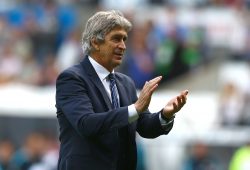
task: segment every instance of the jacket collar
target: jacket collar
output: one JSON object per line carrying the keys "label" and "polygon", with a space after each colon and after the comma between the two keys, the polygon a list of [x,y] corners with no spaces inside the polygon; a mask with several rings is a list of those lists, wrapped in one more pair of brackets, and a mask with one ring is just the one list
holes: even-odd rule
{"label": "jacket collar", "polygon": [[111,103],[104,87],[101,81],[92,65],[87,56],[85,56],[83,60],[82,59],[81,64],[83,68],[86,72],[88,74],[89,78],[97,88],[101,94],[108,108],[111,109],[112,107],[111,108]]}

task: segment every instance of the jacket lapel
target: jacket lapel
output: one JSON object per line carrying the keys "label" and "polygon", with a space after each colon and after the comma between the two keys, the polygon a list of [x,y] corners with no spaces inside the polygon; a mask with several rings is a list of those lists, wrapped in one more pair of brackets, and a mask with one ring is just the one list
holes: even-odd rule
{"label": "jacket lapel", "polygon": [[109,111],[112,107],[111,106],[111,102],[105,89],[105,88],[102,83],[93,67],[89,60],[87,56],[86,56],[81,63],[83,67],[88,75],[90,79],[93,83],[98,89],[102,96],[105,102],[109,109]]}
{"label": "jacket lapel", "polygon": [[[129,94],[126,91],[125,86],[126,84],[124,83],[122,78],[117,76],[116,75],[117,79],[116,77],[116,83],[119,94],[120,102],[120,106],[130,106],[128,105],[132,104],[128,97]],[[123,128],[128,128],[126,129],[129,134],[134,134],[136,127],[136,121],[132,123],[125,127]],[[135,137],[131,137],[131,135],[129,135],[129,140],[133,141],[133,138]]]}

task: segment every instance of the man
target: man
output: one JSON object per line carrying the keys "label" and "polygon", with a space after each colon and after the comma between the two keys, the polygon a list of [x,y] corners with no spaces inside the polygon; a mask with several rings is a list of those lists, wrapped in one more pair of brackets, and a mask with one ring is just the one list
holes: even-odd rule
{"label": "man", "polygon": [[58,77],[56,87],[56,98],[57,116],[60,128],[60,153],[58,165],[58,170],[136,170],[136,153],[135,132],[137,131],[142,137],[149,138],[154,138],[164,134],[168,134],[173,125],[173,120],[176,112],[180,110],[186,102],[188,91],[184,91],[178,96],[169,101],[163,109],[157,113],[150,113],[148,110],[152,94],[156,89],[162,77],[160,76],[146,82],[138,97],[137,97],[135,85],[131,79],[125,75],[120,73],[114,72],[114,69],[122,63],[123,56],[126,49],[125,42],[132,25],[120,12],[110,11],[98,12],[91,17],[86,24],[82,39],[83,43],[83,48],[86,55],[84,59],[78,64],[63,71]]}

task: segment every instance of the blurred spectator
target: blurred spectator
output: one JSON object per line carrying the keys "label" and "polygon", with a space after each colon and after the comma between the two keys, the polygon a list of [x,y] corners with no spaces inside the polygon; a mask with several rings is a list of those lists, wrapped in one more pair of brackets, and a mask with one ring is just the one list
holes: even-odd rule
{"label": "blurred spectator", "polygon": [[120,0],[118,4],[116,0],[99,0],[99,4],[102,8],[107,9],[117,9],[122,11],[131,10],[136,10],[136,6],[137,8],[139,7],[143,7],[143,6],[145,7],[148,3],[148,1],[146,0]]}
{"label": "blurred spectator", "polygon": [[75,6],[77,6],[77,3],[74,7],[73,3],[74,5],[74,1],[71,0],[71,4],[72,5],[68,4],[58,6],[58,26],[57,45],[60,46],[68,37],[72,36],[72,31],[74,35],[75,31],[76,30],[79,23],[77,16],[78,16],[78,11],[76,7]]}
{"label": "blurred spectator", "polygon": [[248,125],[249,127],[250,123],[250,89],[248,89],[248,90],[244,95],[244,102],[242,112],[241,124],[244,125]]}
{"label": "blurred spectator", "polygon": [[3,46],[2,52],[0,52],[0,84],[2,83],[6,83],[8,82],[17,80],[18,77],[23,67],[21,58],[14,53],[11,42],[6,42]]}
{"label": "blurred spectator", "polygon": [[156,52],[156,57],[155,61],[156,65],[156,73],[160,75],[163,75],[163,79],[169,78],[170,74],[171,69],[172,71],[173,64],[172,66],[173,59],[175,55],[177,49],[178,43],[176,39],[177,38],[172,37],[167,39],[159,45],[159,46]]}
{"label": "blurred spectator", "polygon": [[18,170],[13,166],[15,165],[11,164],[12,155],[13,155],[15,149],[14,144],[10,141],[12,140],[6,139],[2,139],[0,142],[0,170]]}
{"label": "blurred spectator", "polygon": [[48,54],[55,53],[57,48],[56,43],[58,27],[58,21],[56,17],[57,17],[58,9],[56,3],[52,0],[45,0],[43,1],[37,1],[34,3],[28,4],[32,7],[31,10],[27,11],[28,15],[28,21],[26,21],[26,27],[28,31],[29,36],[30,35],[33,46],[33,52],[35,58],[36,56],[36,61],[40,64],[44,64],[45,61]]}
{"label": "blurred spectator", "polygon": [[249,143],[245,146],[243,146],[237,149],[233,155],[229,165],[229,170],[249,170],[250,168],[250,143]]}
{"label": "blurred spectator", "polygon": [[14,153],[13,158],[11,163],[17,167],[18,169],[19,170],[29,170],[30,167],[36,163],[40,162],[43,155],[45,151],[46,145],[46,141],[43,135],[39,132],[34,132],[30,134],[29,134],[25,140],[24,143],[21,148],[20,148]]}
{"label": "blurred spectator", "polygon": [[188,66],[182,61],[185,61],[181,58],[184,51],[184,47],[182,41],[181,43],[180,38],[178,32],[178,26],[174,27],[176,28],[172,28],[171,32],[168,32],[168,34],[166,38],[159,46],[156,52],[156,73],[160,75],[164,75],[163,80],[171,80],[188,71]]}
{"label": "blurred spectator", "polygon": [[0,45],[0,50],[2,50],[2,47],[1,46],[5,44],[8,39],[10,35],[9,27],[8,22],[6,18],[6,16],[2,15],[0,15],[0,34],[1,32],[0,37],[0,43],[1,47]]}
{"label": "blurred spectator", "polygon": [[150,50],[147,45],[147,38],[148,32],[149,30],[145,26],[134,28],[134,29],[131,36],[132,38],[131,45],[126,54],[127,54],[126,60],[127,64],[127,73],[135,82],[137,88],[142,88],[145,82],[153,78],[154,76],[154,56],[153,51]]}
{"label": "blurred spectator", "polygon": [[12,43],[11,46],[13,48],[13,52],[18,55],[21,59],[21,60],[25,60],[26,58],[32,54],[32,46],[30,38],[28,36],[24,30],[17,28],[13,28],[11,31],[12,37],[10,38]]}
{"label": "blurred spectator", "polygon": [[58,68],[56,64],[56,59],[53,55],[49,55],[47,56],[46,56],[44,65],[40,66],[40,69],[38,73],[39,75],[38,74],[39,80],[38,78],[37,85],[40,86],[45,86],[54,85],[56,81],[56,79],[58,75]]}
{"label": "blurred spectator", "polygon": [[202,49],[203,42],[202,44],[204,34],[203,31],[203,29],[199,27],[192,27],[188,29],[186,27],[187,33],[185,34],[187,34],[184,40],[182,40],[183,49],[181,54],[181,58],[182,62],[187,68],[186,69],[188,70],[184,70],[184,72],[194,69],[200,64],[202,60],[202,56],[200,55],[203,55],[202,51],[201,47]]}
{"label": "blurred spectator", "polygon": [[30,170],[56,170],[57,168],[57,164],[59,153],[59,151],[58,146],[59,148],[58,142],[56,136],[48,133],[44,133],[45,141],[44,151],[41,157],[41,161],[32,165],[29,169]]}
{"label": "blurred spectator", "polygon": [[82,51],[80,47],[80,41],[79,37],[82,37],[78,35],[80,33],[76,31],[74,31],[69,34],[68,35],[59,48],[56,59],[56,62],[58,66],[59,71],[61,71],[72,65],[73,65],[79,61],[82,53]]}
{"label": "blurred spectator", "polygon": [[221,170],[224,168],[222,168],[219,160],[215,157],[209,153],[209,148],[203,143],[195,143],[192,148],[191,154],[184,163],[183,170]]}
{"label": "blurred spectator", "polygon": [[172,7],[167,9],[163,8],[162,14],[158,14],[154,22],[154,35],[156,38],[158,42],[156,45],[156,72],[164,75],[168,75],[169,67],[171,67],[171,63],[173,59],[173,57],[177,47],[176,23],[176,11],[174,7]]}
{"label": "blurred spectator", "polygon": [[38,85],[39,80],[41,79],[40,77],[41,75],[39,73],[39,66],[35,60],[36,59],[32,56],[26,56],[23,61],[23,67],[20,77],[19,75],[19,80],[21,83],[33,85]]}
{"label": "blurred spectator", "polygon": [[242,115],[243,103],[244,105],[243,97],[240,90],[237,87],[233,82],[228,82],[223,85],[222,90],[220,95],[220,99],[219,114],[221,117],[221,124],[227,126],[235,126],[239,125],[241,120]]}

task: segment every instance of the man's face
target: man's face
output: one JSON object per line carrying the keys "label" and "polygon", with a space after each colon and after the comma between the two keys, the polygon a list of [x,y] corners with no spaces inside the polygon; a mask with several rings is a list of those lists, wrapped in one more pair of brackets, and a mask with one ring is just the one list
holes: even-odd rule
{"label": "man's face", "polygon": [[119,27],[115,27],[112,31],[107,34],[106,35],[104,41],[98,45],[99,47],[98,55],[98,59],[101,65],[102,65],[107,69],[110,71],[111,71],[116,67],[121,64],[126,48],[125,42],[127,38],[127,33],[124,29]]}

